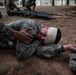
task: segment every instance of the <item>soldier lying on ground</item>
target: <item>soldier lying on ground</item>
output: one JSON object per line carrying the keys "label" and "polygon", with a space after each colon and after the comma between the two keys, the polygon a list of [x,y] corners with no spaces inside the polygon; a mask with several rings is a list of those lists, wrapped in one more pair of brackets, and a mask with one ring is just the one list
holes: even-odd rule
{"label": "soldier lying on ground", "polygon": [[7,11],[7,14],[10,15],[15,15],[16,14],[15,11],[21,10],[14,4],[13,0],[9,0],[9,1],[6,7]]}
{"label": "soldier lying on ground", "polygon": [[25,7],[29,10],[31,11],[31,8],[29,8],[33,6],[33,12],[35,9],[36,5],[35,1],[36,3],[36,0],[26,0],[25,3]]}
{"label": "soldier lying on ground", "polygon": [[[25,59],[33,55],[34,54],[35,54],[40,57],[42,57],[49,58],[49,59],[63,52],[67,51],[67,50],[76,52],[76,45],[74,44],[58,45],[57,44],[59,41],[61,37],[61,33],[60,29],[52,27],[48,27],[34,21],[29,19],[22,19],[24,20],[20,20],[7,24],[0,23],[0,47],[3,48],[10,47],[14,47],[16,48],[16,52],[18,59]],[[26,41],[26,29],[29,28],[31,29],[27,31],[28,33],[32,35],[32,40],[29,44],[28,42],[30,41]],[[6,36],[3,34],[6,33]]]}

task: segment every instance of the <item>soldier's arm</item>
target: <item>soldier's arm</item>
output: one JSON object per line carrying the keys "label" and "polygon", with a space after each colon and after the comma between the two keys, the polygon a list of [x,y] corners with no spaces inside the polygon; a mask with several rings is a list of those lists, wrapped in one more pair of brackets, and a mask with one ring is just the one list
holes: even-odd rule
{"label": "soldier's arm", "polygon": [[32,41],[33,37],[32,35],[28,34],[28,32],[30,29],[31,28],[27,28],[23,31],[17,31],[13,30],[12,32],[12,36],[17,39],[24,43],[30,43]]}
{"label": "soldier's arm", "polygon": [[35,52],[36,54],[37,55],[41,57],[50,58],[54,57],[59,54],[68,50],[73,51],[75,51],[76,53],[76,45],[74,44],[69,44],[67,45],[40,45]]}
{"label": "soldier's arm", "polygon": [[66,44],[68,45],[63,45],[65,51],[70,50],[68,51],[75,52],[76,52],[76,45],[74,44]]}
{"label": "soldier's arm", "polygon": [[26,59],[30,57],[30,56],[34,54],[35,51],[38,47],[40,43],[39,41],[35,40],[33,41],[29,44],[25,44],[20,42],[20,41],[17,42],[16,49],[17,58],[20,60],[22,59]]}
{"label": "soldier's arm", "polygon": [[56,45],[51,47],[51,49],[55,50],[61,53],[62,52],[67,51],[67,50],[71,52],[76,52],[76,45],[74,44],[67,44],[65,45]]}
{"label": "soldier's arm", "polygon": [[25,29],[25,32],[23,32],[17,31],[9,27],[2,23],[0,23],[0,32],[4,32],[10,35],[11,36],[12,36],[17,39],[25,43],[27,43],[31,42],[33,37],[29,34],[28,33],[29,28]]}

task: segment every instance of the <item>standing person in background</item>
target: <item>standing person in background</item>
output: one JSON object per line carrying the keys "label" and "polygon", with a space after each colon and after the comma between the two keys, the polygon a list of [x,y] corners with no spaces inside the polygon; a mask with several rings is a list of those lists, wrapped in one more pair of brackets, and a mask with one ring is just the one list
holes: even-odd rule
{"label": "standing person in background", "polygon": [[36,3],[36,0],[26,0],[25,2],[25,6],[27,9],[31,11],[31,7],[33,6],[33,12],[35,9],[36,5],[35,1]]}
{"label": "standing person in background", "polygon": [[20,9],[15,5],[13,0],[9,0],[8,4],[6,6],[8,16],[9,15],[15,15],[16,14],[15,11],[19,11]]}

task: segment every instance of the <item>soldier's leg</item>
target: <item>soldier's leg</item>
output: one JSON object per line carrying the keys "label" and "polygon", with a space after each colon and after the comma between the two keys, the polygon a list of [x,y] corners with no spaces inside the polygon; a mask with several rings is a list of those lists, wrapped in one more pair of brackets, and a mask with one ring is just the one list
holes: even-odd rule
{"label": "soldier's leg", "polygon": [[27,3],[25,6],[27,9],[31,11],[31,7],[30,9],[31,5],[30,3]]}
{"label": "soldier's leg", "polygon": [[12,16],[14,14],[12,12],[8,11],[7,12],[8,16]]}
{"label": "soldier's leg", "polygon": [[17,14],[17,12],[11,12],[9,11],[7,12],[8,16],[18,15]]}
{"label": "soldier's leg", "polygon": [[30,7],[26,7],[27,9],[31,11],[31,8]]}
{"label": "soldier's leg", "polygon": [[11,28],[3,23],[0,22],[0,46],[1,48],[5,48],[9,46],[9,47],[13,46],[11,47],[15,46],[15,40],[12,36],[12,28]]}
{"label": "soldier's leg", "polygon": [[35,2],[33,5],[33,12],[35,10],[36,4]]}
{"label": "soldier's leg", "polygon": [[15,48],[15,44],[14,41],[10,40],[11,39],[7,36],[8,35],[4,33],[0,33],[0,49],[11,48]]}
{"label": "soldier's leg", "polygon": [[48,45],[50,46],[46,45],[40,45],[35,52],[36,55],[41,57],[50,58],[55,56],[63,52],[64,50],[63,46],[61,45],[52,45],[54,46]]}

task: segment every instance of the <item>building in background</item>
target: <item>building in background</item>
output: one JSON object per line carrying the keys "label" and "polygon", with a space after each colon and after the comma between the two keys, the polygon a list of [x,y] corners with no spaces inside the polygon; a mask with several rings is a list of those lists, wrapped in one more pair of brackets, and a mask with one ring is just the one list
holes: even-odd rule
{"label": "building in background", "polygon": [[19,6],[22,6],[22,0],[14,0],[14,3]]}
{"label": "building in background", "polygon": [[[40,0],[40,4],[44,6],[46,6],[50,5],[51,7],[53,0]],[[67,5],[67,0],[54,0],[54,5]],[[76,0],[69,0],[69,5],[75,5],[76,4]]]}
{"label": "building in background", "polygon": [[[52,6],[52,2],[54,1],[54,5],[56,6],[61,5],[67,5],[67,2],[68,1],[70,2],[68,4],[71,5],[76,5],[76,0],[40,0],[36,0],[36,5],[39,6]],[[0,7],[3,6],[5,6],[8,2],[8,0],[0,0]],[[14,0],[14,2],[17,6],[21,6],[22,8],[22,0]]]}
{"label": "building in background", "polygon": [[4,0],[0,0],[0,6],[4,6],[5,5],[5,1]]}
{"label": "building in background", "polygon": [[[67,4],[67,0],[59,0],[55,0],[55,5],[67,5]],[[68,4],[71,5],[75,5],[75,0],[68,0],[69,2]]]}
{"label": "building in background", "polygon": [[70,5],[76,4],[76,0],[70,0],[69,2],[69,6]]}
{"label": "building in background", "polygon": [[40,0],[40,4],[43,6],[51,6],[52,4],[52,0]]}

